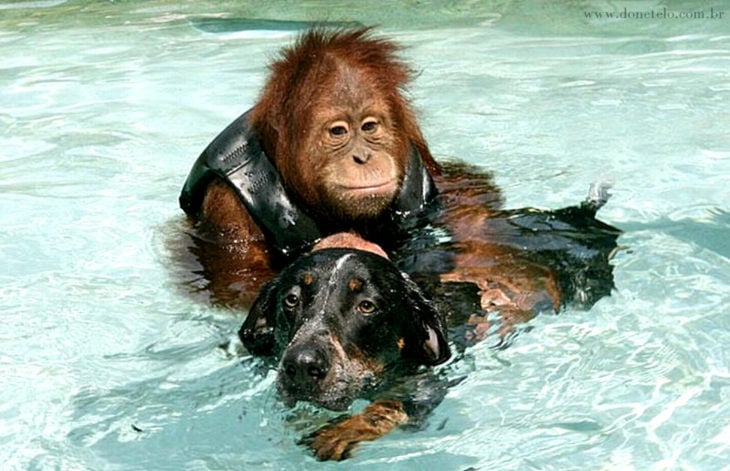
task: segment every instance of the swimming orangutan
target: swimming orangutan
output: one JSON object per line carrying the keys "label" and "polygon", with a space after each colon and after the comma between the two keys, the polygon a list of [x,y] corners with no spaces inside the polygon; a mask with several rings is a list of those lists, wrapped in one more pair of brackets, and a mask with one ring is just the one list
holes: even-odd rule
{"label": "swimming orangutan", "polygon": [[[248,306],[262,284],[286,264],[328,235],[349,231],[384,248],[394,262],[407,272],[425,272],[443,282],[472,281],[482,289],[484,305],[498,308],[506,317],[529,318],[536,309],[557,308],[563,303],[560,282],[554,267],[521,251],[524,245],[505,240],[524,231],[499,224],[501,196],[488,174],[462,164],[436,164],[403,91],[413,72],[397,57],[398,46],[387,40],[375,37],[366,29],[327,31],[319,28],[307,31],[270,66],[270,75],[255,106],[228,126],[202,153],[186,181],[179,202],[195,223],[195,250],[216,300]],[[611,290],[594,288],[591,297],[596,300]],[[445,235],[423,229],[438,227]]]}

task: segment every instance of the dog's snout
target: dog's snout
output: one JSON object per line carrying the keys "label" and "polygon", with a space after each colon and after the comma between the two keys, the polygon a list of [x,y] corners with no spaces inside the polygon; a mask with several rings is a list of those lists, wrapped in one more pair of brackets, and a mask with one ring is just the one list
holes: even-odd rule
{"label": "dog's snout", "polygon": [[329,370],[329,362],[326,355],[318,349],[308,348],[297,348],[288,352],[283,360],[283,371],[291,382],[301,387],[309,385],[313,386],[325,378]]}

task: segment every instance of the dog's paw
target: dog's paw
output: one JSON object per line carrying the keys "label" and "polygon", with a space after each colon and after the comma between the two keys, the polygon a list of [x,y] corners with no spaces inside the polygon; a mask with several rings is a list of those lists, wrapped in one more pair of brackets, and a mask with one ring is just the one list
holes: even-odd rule
{"label": "dog's paw", "polygon": [[302,439],[300,443],[309,447],[319,460],[333,460],[337,461],[349,458],[354,450],[360,442],[374,440],[386,434],[396,427],[407,422],[408,417],[402,408],[402,404],[394,401],[380,401],[369,405],[359,414],[344,418],[320,428],[312,434]]}
{"label": "dog's paw", "polygon": [[318,460],[333,460],[338,461],[349,458],[354,450],[360,442],[366,439],[361,436],[356,428],[357,416],[353,417],[349,417],[340,423],[323,427],[307,437],[303,438],[300,443],[310,448]]}

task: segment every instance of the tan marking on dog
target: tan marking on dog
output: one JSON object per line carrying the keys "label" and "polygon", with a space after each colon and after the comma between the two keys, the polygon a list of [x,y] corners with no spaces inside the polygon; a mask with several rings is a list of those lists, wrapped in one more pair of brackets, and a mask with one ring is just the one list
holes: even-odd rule
{"label": "tan marking on dog", "polygon": [[361,291],[363,285],[363,281],[357,278],[353,278],[349,281],[348,286],[348,288],[353,292],[357,292]]}

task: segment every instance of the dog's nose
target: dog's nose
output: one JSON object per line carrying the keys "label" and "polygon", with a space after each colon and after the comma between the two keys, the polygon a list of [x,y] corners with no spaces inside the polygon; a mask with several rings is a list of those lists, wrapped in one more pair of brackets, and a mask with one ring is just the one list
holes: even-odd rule
{"label": "dog's nose", "polygon": [[283,360],[283,370],[290,381],[300,386],[313,385],[324,379],[328,372],[329,368],[329,364],[325,355],[321,352],[315,349],[297,349],[288,353]]}

